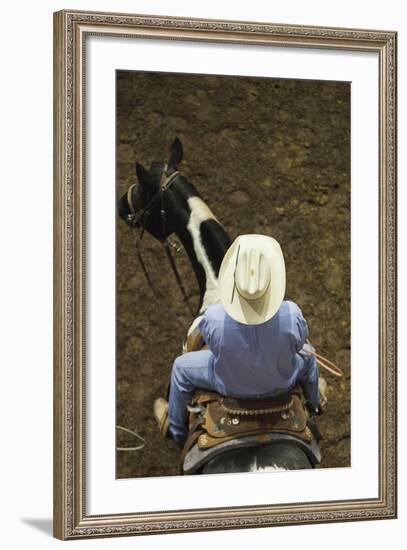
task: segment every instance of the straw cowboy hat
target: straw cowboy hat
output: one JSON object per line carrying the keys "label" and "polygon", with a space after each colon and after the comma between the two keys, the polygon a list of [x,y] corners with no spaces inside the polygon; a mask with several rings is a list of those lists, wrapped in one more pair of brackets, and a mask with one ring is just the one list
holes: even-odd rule
{"label": "straw cowboy hat", "polygon": [[239,236],[232,244],[226,253],[221,265],[218,277],[220,301],[228,314],[237,321],[244,324],[258,324],[266,322],[277,312],[284,298],[286,281],[284,258],[279,243],[274,239],[264,235],[251,234]]}

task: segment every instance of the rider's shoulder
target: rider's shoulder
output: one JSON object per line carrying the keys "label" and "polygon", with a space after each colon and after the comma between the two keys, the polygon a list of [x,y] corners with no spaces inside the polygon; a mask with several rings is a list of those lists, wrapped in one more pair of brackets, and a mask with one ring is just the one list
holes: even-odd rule
{"label": "rider's shoulder", "polygon": [[278,315],[281,316],[288,316],[293,317],[302,316],[302,313],[300,307],[295,302],[288,300],[284,300],[281,305],[278,311]]}

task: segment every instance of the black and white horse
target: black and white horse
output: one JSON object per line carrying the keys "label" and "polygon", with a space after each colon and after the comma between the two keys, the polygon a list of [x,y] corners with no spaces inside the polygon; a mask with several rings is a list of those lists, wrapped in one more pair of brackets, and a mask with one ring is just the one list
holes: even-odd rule
{"label": "black and white horse", "polygon": [[[172,145],[168,164],[154,162],[148,171],[139,162],[135,163],[138,183],[131,186],[126,194],[119,199],[119,215],[126,223],[135,225],[163,242],[173,233],[177,235],[189,257],[200,288],[200,300],[198,308],[197,317],[204,313],[208,306],[218,301],[218,273],[224,256],[231,243],[230,237],[192,184],[178,172],[178,166],[182,159],[183,151],[181,142],[176,138]],[[245,448],[234,449],[212,459],[203,467],[202,473],[239,472],[302,469],[314,467],[309,453],[293,441],[282,437],[271,443]]]}

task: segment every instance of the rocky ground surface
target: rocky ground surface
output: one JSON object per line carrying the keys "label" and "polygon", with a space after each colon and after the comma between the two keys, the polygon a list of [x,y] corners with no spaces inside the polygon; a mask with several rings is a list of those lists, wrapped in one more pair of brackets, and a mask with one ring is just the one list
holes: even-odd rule
{"label": "rocky ground surface", "polygon": [[[279,241],[285,256],[287,275],[286,297],[299,304],[308,322],[311,339],[318,351],[338,364],[346,374],[340,380],[327,375],[329,407],[318,423],[323,436],[321,468],[350,466],[350,87],[348,83],[212,76],[119,72],[117,82],[117,192],[120,197],[136,179],[134,165],[136,160],[148,166],[153,161],[167,161],[169,146],[177,135],[184,145],[184,159],[179,169],[195,185],[232,238],[245,233],[269,234]],[[117,452],[117,477],[140,477],[178,475],[178,448],[159,436],[152,412],[154,398],[164,396],[173,360],[179,353],[190,319],[161,246],[148,235],[143,238],[143,254],[153,279],[177,313],[176,319],[165,305],[156,302],[137,263],[131,235],[122,220],[117,221],[117,424],[135,430],[146,442],[138,452]],[[180,272],[196,304],[198,297],[198,287],[187,259],[181,253],[177,259]],[[135,445],[133,438],[118,430],[118,446]]]}

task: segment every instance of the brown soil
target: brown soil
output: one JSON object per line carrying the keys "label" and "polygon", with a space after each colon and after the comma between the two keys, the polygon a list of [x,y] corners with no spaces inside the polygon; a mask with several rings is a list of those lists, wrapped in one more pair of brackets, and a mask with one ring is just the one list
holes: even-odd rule
{"label": "brown soil", "polygon": [[[310,337],[317,350],[338,364],[346,375],[340,380],[327,375],[329,408],[318,422],[323,435],[321,468],[350,466],[350,87],[349,83],[212,76],[119,72],[117,79],[117,191],[119,197],[136,180],[134,164],[137,159],[148,167],[153,160],[166,162],[169,148],[176,135],[184,145],[184,159],[179,169],[195,185],[232,238],[245,233],[269,234],[280,242],[285,257],[287,273],[287,298],[299,303],[309,324]],[[189,325],[190,319],[161,246],[148,234],[143,239],[144,256],[157,287],[166,293],[168,301],[177,312],[177,320],[164,304],[155,302],[136,260],[131,233],[120,219],[117,224],[117,424],[134,430],[146,440],[144,448],[136,452],[117,452],[117,478],[178,475],[178,450],[174,443],[161,439],[152,414],[154,398],[165,394],[173,360],[180,353],[182,340]],[[178,258],[179,270],[196,304],[199,289],[188,261],[181,253]],[[134,445],[134,439],[118,431],[118,446]]]}

